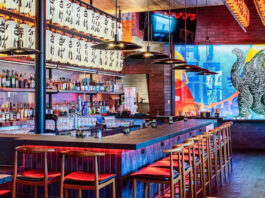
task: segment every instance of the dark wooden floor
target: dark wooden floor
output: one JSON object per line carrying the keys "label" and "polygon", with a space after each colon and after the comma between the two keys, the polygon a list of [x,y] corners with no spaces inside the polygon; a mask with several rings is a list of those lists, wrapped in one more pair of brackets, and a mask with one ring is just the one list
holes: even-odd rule
{"label": "dark wooden floor", "polygon": [[233,171],[229,178],[227,182],[225,182],[223,186],[218,188],[218,192],[214,193],[211,197],[234,198],[265,198],[265,152],[258,152],[234,152],[233,157]]}

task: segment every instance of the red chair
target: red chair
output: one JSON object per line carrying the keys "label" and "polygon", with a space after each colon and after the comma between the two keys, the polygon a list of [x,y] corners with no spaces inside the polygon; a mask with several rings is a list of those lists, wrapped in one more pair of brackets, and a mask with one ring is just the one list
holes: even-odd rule
{"label": "red chair", "polygon": [[[37,187],[40,186],[44,186],[44,198],[48,198],[48,185],[53,183],[59,181],[61,173],[58,171],[48,171],[47,153],[49,152],[53,152],[56,150],[52,149],[47,149],[35,147],[20,146],[15,148],[14,169],[13,177],[12,192],[12,198],[16,198],[16,184],[19,183],[26,185],[34,186],[34,198],[37,198],[38,193],[37,192]],[[44,158],[44,169],[38,169],[26,170],[18,173],[17,168],[17,161],[18,153],[27,154],[40,154],[45,157]]]}
{"label": "red chair", "polygon": [[[101,156],[105,156],[105,154],[103,153],[96,153],[85,151],[63,151],[62,154],[61,175],[60,198],[68,198],[68,189],[75,189],[79,191],[79,198],[83,197],[82,196],[82,190],[94,190],[95,192],[95,198],[99,198],[99,190],[103,188],[108,185],[112,184],[112,197],[115,198],[116,194],[115,187],[115,179],[116,175],[115,174],[107,173],[102,174],[98,173],[98,163],[97,158]],[[65,159],[66,155],[68,157],[76,157],[80,158],[89,157],[93,157],[94,159],[94,172],[88,172],[78,171],[72,172],[68,174],[65,177]],[[64,188],[65,190],[65,197],[64,194]]]}

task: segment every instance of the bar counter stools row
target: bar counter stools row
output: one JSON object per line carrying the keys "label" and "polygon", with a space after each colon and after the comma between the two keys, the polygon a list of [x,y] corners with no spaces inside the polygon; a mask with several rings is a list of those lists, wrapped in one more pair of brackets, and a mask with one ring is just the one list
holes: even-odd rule
{"label": "bar counter stools row", "polygon": [[[48,198],[48,185],[60,181],[60,198],[68,198],[68,189],[74,189],[79,191],[79,198],[83,197],[82,196],[82,190],[91,190],[95,191],[95,198],[99,198],[99,190],[110,184],[112,185],[112,197],[115,198],[115,182],[116,174],[102,174],[98,173],[98,157],[106,155],[103,153],[99,153],[84,151],[80,151],[76,150],[72,151],[65,151],[61,152],[62,159],[60,171],[49,171],[48,166],[47,153],[56,151],[54,149],[50,149],[28,146],[21,146],[15,148],[14,171],[13,175],[12,194],[12,198],[16,198],[16,184],[19,183],[26,185],[33,186],[34,188],[34,198],[38,198],[37,186],[44,186],[44,197]],[[94,172],[90,172],[76,171],[65,174],[65,158],[90,158],[91,156],[94,160]],[[19,152],[21,154],[27,154],[31,155],[38,154],[42,156],[44,164],[43,165],[43,169],[34,169],[22,171],[18,172],[18,165],[17,161]]]}
{"label": "bar counter stools row", "polygon": [[156,197],[169,197],[174,198],[177,196],[181,198],[192,197],[196,197],[200,194],[202,198],[212,194],[213,186],[217,191],[219,180],[221,185],[223,185],[223,178],[227,179],[227,175],[229,175],[232,170],[232,149],[231,128],[232,122],[227,122],[218,127],[217,127],[212,130],[190,138],[188,138],[181,144],[174,145],[171,149],[162,151],[163,153],[168,154],[168,156],[149,165],[132,174],[131,175],[133,182],[133,198],[142,197],[142,195],[137,195],[137,182],[144,182],[143,197],[146,198],[147,190],[148,185],[148,198],[155,197],[151,195],[152,183],[157,184],[157,188]]}

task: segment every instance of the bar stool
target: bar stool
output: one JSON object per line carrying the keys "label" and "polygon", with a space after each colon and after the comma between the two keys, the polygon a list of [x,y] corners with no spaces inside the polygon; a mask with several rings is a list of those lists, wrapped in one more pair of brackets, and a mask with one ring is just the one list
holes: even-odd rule
{"label": "bar stool", "polygon": [[232,162],[232,144],[231,129],[232,124],[233,126],[233,121],[232,123],[231,121],[227,123],[227,131],[228,147],[228,156],[229,156],[228,158],[230,166],[230,173],[233,169]]}
{"label": "bar stool", "polygon": [[[44,198],[48,198],[48,185],[58,181],[60,180],[61,173],[58,171],[48,171],[47,153],[49,152],[53,152],[56,150],[52,149],[47,149],[35,147],[20,146],[15,148],[14,167],[13,179],[12,190],[12,198],[16,198],[16,183],[20,183],[26,185],[34,186],[34,198],[37,198],[37,186],[44,186]],[[26,170],[22,172],[18,173],[17,170],[17,161],[18,153],[27,154],[39,154],[44,155],[44,169],[38,169]]]}
{"label": "bar stool", "polygon": [[[95,192],[95,198],[99,198],[99,190],[103,188],[108,185],[112,184],[112,197],[114,198],[116,197],[115,184],[115,180],[116,176],[115,174],[103,173],[105,174],[98,173],[98,157],[102,156],[106,156],[105,155],[104,153],[97,153],[85,151],[64,151],[60,153],[62,154],[61,173],[60,196],[60,198],[68,198],[68,189],[74,189],[79,190],[79,198],[83,197],[82,196],[82,190],[94,190]],[[93,157],[94,159],[94,172],[88,172],[78,171],[72,172],[68,174],[65,177],[65,158],[67,157],[73,157],[84,158]],[[64,188],[65,190],[65,197],[64,194]]]}
{"label": "bar stool", "polygon": [[[182,147],[185,149],[183,150],[188,150],[188,155],[184,155],[184,166],[182,177],[183,177],[183,181],[182,188],[183,186],[184,197],[186,197],[186,178],[188,175],[189,189],[190,193],[190,197],[194,198],[194,191],[195,191],[193,183],[193,167],[192,169],[193,160],[194,156],[192,156],[193,151],[192,151],[194,148],[194,142],[192,141],[187,141],[187,142],[180,144],[175,145],[171,148],[175,148]],[[155,167],[166,168],[170,168],[170,156],[167,157],[156,162],[151,165],[151,166]],[[177,170],[178,168],[178,163],[175,163],[175,161],[178,161],[178,155],[173,155],[173,168]],[[163,185],[163,190],[162,194],[164,194],[164,187]],[[181,158],[180,160],[182,161],[183,159]]]}
{"label": "bar stool", "polygon": [[[195,153],[198,157],[200,161],[199,167],[200,171],[196,173],[197,176],[200,175],[200,188],[196,190],[196,194],[199,194],[201,190],[202,192],[202,197],[206,197],[206,187],[208,184],[209,188],[209,194],[211,194],[211,187],[210,170],[209,161],[208,159],[209,155],[207,152],[208,143],[207,143],[205,135],[197,135],[191,138],[187,138],[186,140],[193,140],[195,145]],[[205,171],[206,169],[206,173],[205,175]]]}
{"label": "bar stool", "polygon": [[[136,198],[136,187],[137,181],[144,182],[145,184],[144,193],[146,193],[146,182],[148,185],[148,197],[151,198],[151,183],[155,183],[159,185],[161,184],[164,185],[169,185],[170,187],[170,196],[171,198],[175,198],[176,193],[175,189],[175,185],[179,183],[179,197],[183,197],[184,196],[183,189],[183,169],[185,164],[184,163],[184,149],[182,146],[168,150],[163,150],[162,152],[170,155],[170,168],[163,168],[157,167],[150,165],[130,175],[133,177],[133,198]],[[178,155],[178,161],[173,161],[173,157],[174,153]],[[158,196],[160,193],[160,189],[158,186]],[[177,167],[178,170],[175,169],[174,166]]]}

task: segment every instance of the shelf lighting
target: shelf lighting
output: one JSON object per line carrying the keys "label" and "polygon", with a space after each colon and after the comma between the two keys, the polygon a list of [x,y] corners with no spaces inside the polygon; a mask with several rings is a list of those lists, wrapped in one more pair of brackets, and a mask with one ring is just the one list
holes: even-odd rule
{"label": "shelf lighting", "polygon": [[244,0],[222,0],[223,2],[226,6],[235,19],[241,27],[242,28],[245,33],[246,31],[245,27],[246,29],[249,25],[250,21],[250,12]]}
{"label": "shelf lighting", "polygon": [[255,5],[258,13],[264,25],[265,25],[265,0],[254,0]]}

